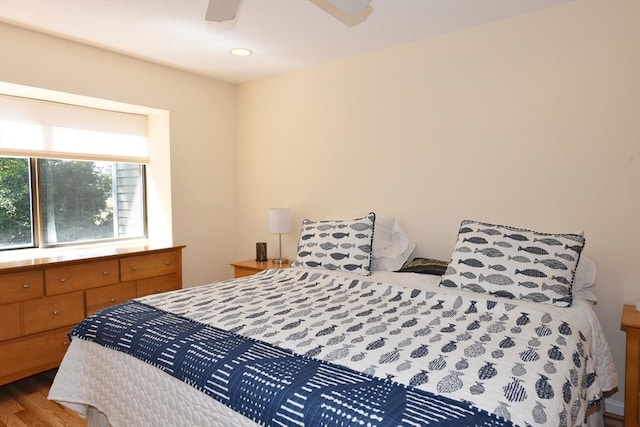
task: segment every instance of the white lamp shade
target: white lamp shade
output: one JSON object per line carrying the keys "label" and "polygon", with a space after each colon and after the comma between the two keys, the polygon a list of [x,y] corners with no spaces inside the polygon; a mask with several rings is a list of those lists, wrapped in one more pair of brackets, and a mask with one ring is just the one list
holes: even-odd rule
{"label": "white lamp shade", "polygon": [[268,212],[268,225],[270,233],[288,233],[290,230],[290,210],[287,208],[271,208]]}

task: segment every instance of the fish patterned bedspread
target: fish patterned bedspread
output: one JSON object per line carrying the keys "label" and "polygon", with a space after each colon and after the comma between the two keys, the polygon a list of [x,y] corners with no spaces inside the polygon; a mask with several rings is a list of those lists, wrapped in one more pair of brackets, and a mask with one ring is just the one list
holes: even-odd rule
{"label": "fish patterned bedspread", "polygon": [[610,352],[598,354],[593,342],[602,347],[599,325],[589,306],[577,304],[569,308],[484,297],[478,294],[444,288],[409,288],[306,269],[291,268],[283,270],[269,270],[254,276],[147,297],[96,313],[77,326],[71,334],[131,354],[172,374],[246,416],[265,425],[348,425],[363,422],[372,425],[499,425],[583,425],[589,405],[600,399],[605,386],[599,376],[611,367]]}

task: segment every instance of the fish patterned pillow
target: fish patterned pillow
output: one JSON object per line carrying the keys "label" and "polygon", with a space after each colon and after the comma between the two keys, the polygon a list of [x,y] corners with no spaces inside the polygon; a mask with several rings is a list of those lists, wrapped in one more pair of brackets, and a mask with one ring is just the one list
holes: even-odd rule
{"label": "fish patterned pillow", "polygon": [[314,221],[307,219],[303,220],[301,235],[298,243],[296,261],[291,265],[294,266],[346,271],[364,275],[371,275],[372,244],[373,240],[375,220],[375,213],[371,212],[366,216],[349,220],[328,220]]}
{"label": "fish patterned pillow", "polygon": [[557,234],[543,233],[512,227],[466,220],[461,223],[455,247],[448,267],[439,286],[459,288],[480,293],[486,293],[499,297],[524,300],[564,307],[571,306],[573,301],[572,288],[575,272],[586,239],[580,234]]}

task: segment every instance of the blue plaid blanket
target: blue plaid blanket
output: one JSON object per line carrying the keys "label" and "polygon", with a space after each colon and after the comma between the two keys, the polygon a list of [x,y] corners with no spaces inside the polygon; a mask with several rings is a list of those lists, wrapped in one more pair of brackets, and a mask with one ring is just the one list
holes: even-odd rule
{"label": "blue plaid blanket", "polygon": [[386,426],[408,425],[413,426],[485,426],[512,425],[509,421],[479,409],[467,402],[454,400],[395,382],[390,379],[382,379],[309,357],[300,356],[270,344],[245,337],[134,301],[130,301],[101,311],[84,320],[71,332],[71,336],[95,342],[106,347],[126,353],[154,366],[203,392],[237,412],[263,425],[276,426],[349,426],[353,425]]}

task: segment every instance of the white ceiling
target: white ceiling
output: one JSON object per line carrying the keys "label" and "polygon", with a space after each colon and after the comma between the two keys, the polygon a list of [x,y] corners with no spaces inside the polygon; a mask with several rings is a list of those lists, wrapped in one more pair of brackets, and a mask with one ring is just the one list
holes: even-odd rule
{"label": "white ceiling", "polygon": [[[236,20],[224,23],[209,22],[204,19],[208,0],[0,0],[0,21],[73,40],[233,83],[238,83],[269,75],[381,49],[424,38],[471,27],[563,4],[571,0],[371,0],[373,11],[365,22],[353,27],[348,27],[308,0],[243,0]],[[227,52],[234,47],[249,48],[255,53],[249,57],[234,57]]]}

